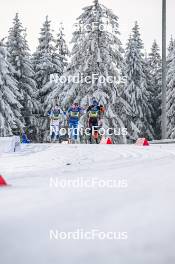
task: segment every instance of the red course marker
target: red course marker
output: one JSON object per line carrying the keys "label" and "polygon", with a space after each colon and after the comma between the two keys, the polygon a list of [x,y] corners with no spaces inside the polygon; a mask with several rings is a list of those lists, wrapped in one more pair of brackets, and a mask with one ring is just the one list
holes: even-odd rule
{"label": "red course marker", "polygon": [[111,138],[108,138],[106,144],[112,144],[112,142]]}
{"label": "red course marker", "polygon": [[7,186],[7,184],[3,177],[0,175],[0,187]]}
{"label": "red course marker", "polygon": [[140,138],[136,141],[136,145],[141,146],[149,146],[149,143],[147,139],[145,138]]}

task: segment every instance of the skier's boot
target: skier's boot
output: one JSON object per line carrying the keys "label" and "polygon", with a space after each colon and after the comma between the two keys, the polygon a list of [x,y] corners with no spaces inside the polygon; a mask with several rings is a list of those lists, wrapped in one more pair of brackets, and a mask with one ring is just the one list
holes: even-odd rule
{"label": "skier's boot", "polygon": [[51,143],[54,142],[55,137],[55,133],[53,131],[52,134],[50,138],[50,141]]}
{"label": "skier's boot", "polygon": [[61,143],[61,139],[59,135],[56,136],[56,141],[60,143]]}
{"label": "skier's boot", "polygon": [[98,131],[95,131],[93,137],[96,144],[98,144],[98,138],[99,136]]}

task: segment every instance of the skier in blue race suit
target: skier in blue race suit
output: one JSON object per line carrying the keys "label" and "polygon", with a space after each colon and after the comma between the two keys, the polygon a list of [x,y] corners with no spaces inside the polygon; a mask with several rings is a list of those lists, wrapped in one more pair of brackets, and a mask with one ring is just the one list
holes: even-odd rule
{"label": "skier in blue race suit", "polygon": [[67,112],[68,114],[68,123],[70,131],[70,136],[69,134],[70,142],[73,143],[77,143],[78,141],[78,131],[79,119],[81,115],[82,111],[83,112],[82,108],[78,105],[79,104],[75,102],[68,110]]}
{"label": "skier in blue race suit", "polygon": [[26,134],[24,130],[22,132],[21,139],[21,143],[24,144],[29,144],[30,142],[30,140],[28,139]]}

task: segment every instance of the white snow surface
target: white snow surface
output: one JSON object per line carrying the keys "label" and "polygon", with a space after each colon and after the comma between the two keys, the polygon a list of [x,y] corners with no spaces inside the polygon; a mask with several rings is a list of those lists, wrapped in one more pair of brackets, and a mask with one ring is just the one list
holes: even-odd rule
{"label": "white snow surface", "polygon": [[14,136],[10,137],[0,137],[0,153],[16,152],[14,151],[19,150],[20,146],[20,137],[18,136]]}
{"label": "white snow surface", "polygon": [[[0,173],[11,186],[0,188],[0,263],[5,264],[105,264],[175,264],[175,194],[174,190],[175,182],[175,144],[154,145],[147,147],[143,147],[132,145],[72,145],[50,144],[32,144],[23,146],[19,152],[8,154],[0,154]],[[50,230],[57,230],[65,232],[76,231],[78,228],[87,231],[95,229],[105,232],[111,231],[122,232],[127,232],[128,240],[71,240],[50,240],[49,235]],[[101,180],[127,180],[128,188],[53,188],[49,187],[50,177],[56,177],[60,180],[73,180],[82,178],[87,181],[95,178]]]}

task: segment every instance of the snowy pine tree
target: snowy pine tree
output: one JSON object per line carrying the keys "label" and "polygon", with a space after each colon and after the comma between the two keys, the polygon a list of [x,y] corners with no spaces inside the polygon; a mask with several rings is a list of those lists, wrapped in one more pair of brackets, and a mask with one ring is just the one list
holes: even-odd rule
{"label": "snowy pine tree", "polygon": [[13,130],[19,130],[23,128],[23,124],[21,122],[21,116],[20,111],[22,107],[23,106],[19,103],[18,99],[21,98],[20,94],[18,90],[18,83],[14,78],[13,76],[14,70],[10,64],[7,60],[7,52],[4,46],[2,41],[0,41],[0,136],[8,136],[13,134]]}
{"label": "snowy pine tree", "polygon": [[132,109],[130,120],[133,124],[135,124],[139,131],[133,129],[133,133],[132,137],[136,139],[136,138],[141,136],[146,137],[153,138],[153,130],[150,123],[151,121],[151,107],[149,104],[149,97],[148,86],[147,82],[145,64],[143,52],[143,44],[140,35],[138,23],[136,22],[134,27],[132,31],[132,34],[129,39],[126,50],[125,60],[126,64],[126,79],[127,77],[125,92],[125,97],[127,101],[130,105]]}
{"label": "snowy pine tree", "polygon": [[169,52],[168,56],[173,52],[175,45],[175,41],[172,36],[171,36],[168,48],[168,52]]}
{"label": "snowy pine tree", "polygon": [[162,77],[161,68],[161,61],[160,50],[156,41],[154,41],[151,49],[151,53],[149,55],[147,66],[149,71],[150,79],[149,91],[150,93],[150,103],[152,107],[152,119],[151,117],[152,122],[152,126],[154,130],[154,138],[156,139],[160,139],[161,137],[161,92],[162,80],[161,75]]}
{"label": "snowy pine tree", "polygon": [[172,36],[171,37],[168,48],[167,63],[167,70],[169,68],[169,64],[171,63],[173,59],[173,55],[175,46],[175,41]]}
{"label": "snowy pine tree", "polygon": [[41,103],[43,104],[45,100],[45,97],[52,91],[50,83],[52,83],[53,79],[51,78],[56,74],[61,75],[63,70],[62,67],[61,60],[60,62],[60,57],[56,51],[55,45],[55,41],[52,33],[51,26],[51,21],[49,21],[48,16],[47,16],[40,33],[39,44],[36,51],[33,56],[33,60],[35,71],[35,79],[36,79]]}
{"label": "snowy pine tree", "polygon": [[[121,98],[122,88],[122,82],[121,78],[124,64],[122,53],[123,53],[121,42],[119,38],[118,25],[118,17],[109,9],[99,3],[99,1],[95,0],[93,5],[84,8],[83,12],[77,20],[77,28],[73,34],[73,38],[72,41],[73,47],[71,55],[71,61],[66,72],[61,80],[66,80],[62,87],[63,91],[60,97],[60,101],[63,107],[67,109],[74,100],[78,101],[83,106],[88,105],[91,98],[95,97],[99,102],[105,106],[106,110],[106,114],[104,122],[106,127],[116,128],[120,129],[124,128],[124,118],[126,114],[126,109],[130,106]],[[122,136],[114,139],[123,142],[123,138]]]}
{"label": "snowy pine tree", "polygon": [[62,70],[60,74],[60,76],[63,74],[64,70],[67,66],[68,62],[67,63],[67,58],[69,54],[68,46],[67,45],[65,40],[64,29],[62,22],[60,25],[58,36],[57,34],[56,45],[57,53],[62,64],[61,69]]}
{"label": "snowy pine tree", "polygon": [[51,92],[45,97],[45,101],[44,102],[46,111],[50,110],[54,103],[58,101],[59,95],[60,94],[62,90],[60,90],[61,88],[60,84],[58,81],[60,76],[62,76],[66,69],[68,64],[68,60],[69,52],[68,47],[65,40],[64,31],[63,33],[64,29],[62,23],[60,25],[59,32],[57,36],[55,48],[53,55],[54,60],[56,58],[59,63],[60,67],[60,71],[52,74],[52,83],[50,80]]}
{"label": "snowy pine tree", "polygon": [[51,20],[50,22],[47,16],[40,33],[39,44],[36,51],[33,56],[33,61],[35,72],[35,78],[37,83],[38,93],[38,97],[40,101],[41,105],[41,115],[45,117],[43,119],[41,116],[40,121],[41,137],[47,140],[47,138],[49,127],[49,121],[47,117],[48,111],[51,107],[47,99],[55,88],[55,75],[61,76],[63,69],[61,60],[59,55],[55,46],[55,41],[52,33],[51,26]]}
{"label": "snowy pine tree", "polygon": [[23,107],[22,111],[23,121],[27,129],[31,135],[31,137],[36,139],[36,134],[38,130],[38,121],[34,114],[37,114],[39,111],[39,105],[36,96],[37,96],[36,83],[34,79],[34,72],[29,51],[29,49],[26,38],[26,31],[23,27],[19,19],[18,13],[16,15],[13,22],[13,27],[9,29],[8,43],[7,41],[8,53],[9,54],[8,59],[9,61],[15,69],[14,76],[18,83],[18,88],[22,98],[20,101]]}
{"label": "snowy pine tree", "polygon": [[[52,57],[54,50],[53,41],[54,41],[50,25],[51,22],[48,20],[48,16],[47,16],[42,28],[41,29],[39,40],[39,44],[36,51],[33,56],[33,60],[35,71],[35,78],[37,82],[37,87],[39,91],[39,93],[41,93],[41,89],[50,81],[50,75],[54,72],[53,67],[52,61]],[[42,103],[44,100],[43,95],[40,99]]]}
{"label": "snowy pine tree", "polygon": [[175,114],[174,116],[175,110],[175,42],[171,39],[169,48],[169,52],[167,60],[167,66],[168,70],[167,75],[167,115],[168,123],[167,121],[168,133],[168,137],[171,138],[175,138]]}

